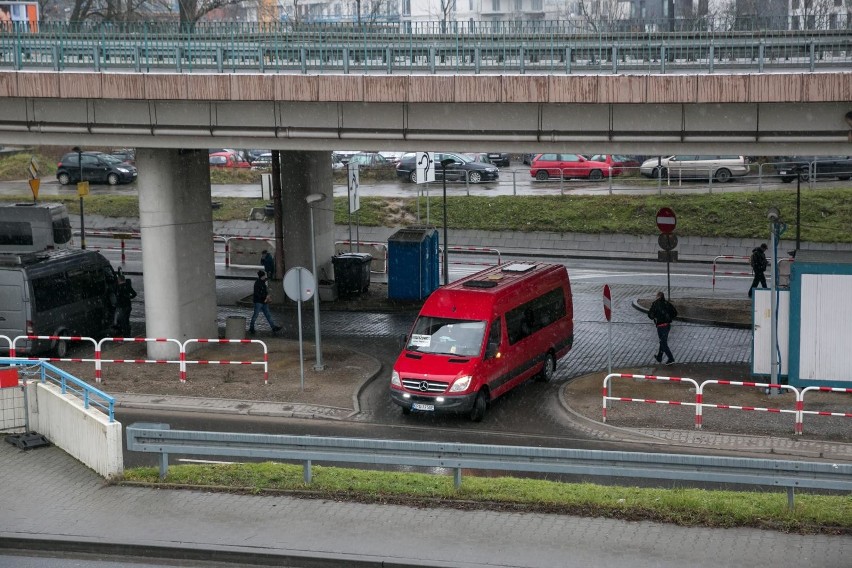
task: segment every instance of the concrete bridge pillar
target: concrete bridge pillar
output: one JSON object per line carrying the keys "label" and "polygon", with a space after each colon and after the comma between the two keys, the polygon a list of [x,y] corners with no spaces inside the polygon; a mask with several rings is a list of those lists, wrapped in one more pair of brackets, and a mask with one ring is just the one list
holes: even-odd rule
{"label": "concrete bridge pillar", "polygon": [[316,235],[317,265],[318,279],[333,279],[333,271],[331,259],[334,253],[334,225],[332,172],[330,151],[281,151],[281,160],[284,256],[284,271],[296,265],[312,270],[310,221],[311,209],[305,199],[309,194],[318,193],[326,196],[324,200],[313,204],[314,231]]}
{"label": "concrete bridge pillar", "polygon": [[[190,338],[218,338],[215,271],[208,150],[138,149],[135,156],[141,174],[138,179],[139,216],[143,249],[143,268],[147,337],[178,339],[182,342]],[[176,358],[178,351],[174,344],[149,342],[148,358]]]}

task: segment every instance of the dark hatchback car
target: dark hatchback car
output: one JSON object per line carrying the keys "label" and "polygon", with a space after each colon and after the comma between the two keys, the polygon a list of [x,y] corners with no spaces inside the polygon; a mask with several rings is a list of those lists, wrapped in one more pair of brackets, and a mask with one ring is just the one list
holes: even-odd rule
{"label": "dark hatchback car", "polygon": [[[435,176],[437,180],[441,180],[443,176],[443,169],[440,164],[443,160],[448,159],[452,161],[446,166],[446,181],[463,181],[467,180],[471,183],[477,183],[498,180],[499,176],[498,168],[492,164],[487,164],[475,161],[461,153],[437,152],[434,154],[435,166]],[[407,153],[402,156],[396,170],[398,177],[415,183],[417,174],[415,161],[417,153]]]}
{"label": "dark hatchback car", "polygon": [[[789,183],[796,179],[797,174],[801,181],[807,182],[811,174],[817,179],[835,178],[846,181],[852,178],[852,157],[848,156],[788,156],[776,159],[780,162],[775,164],[775,168],[778,175],[784,183]],[[813,163],[813,169],[810,168]]]}
{"label": "dark hatchback car", "polygon": [[99,152],[71,152],[64,155],[57,165],[56,178],[61,185],[66,185],[78,182],[82,179],[94,183],[106,183],[110,185],[117,185],[121,183],[130,183],[136,180],[138,175],[136,167],[123,161],[119,158],[111,155]]}
{"label": "dark hatchback car", "polygon": [[491,163],[499,167],[509,167],[511,160],[511,155],[508,153],[492,152],[488,152],[487,155],[488,158]]}

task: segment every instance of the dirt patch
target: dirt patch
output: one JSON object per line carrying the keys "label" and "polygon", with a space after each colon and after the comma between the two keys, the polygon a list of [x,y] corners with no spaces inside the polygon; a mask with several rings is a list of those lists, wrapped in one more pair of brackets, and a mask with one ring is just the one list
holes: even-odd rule
{"label": "dirt patch", "polygon": [[[353,409],[353,397],[360,385],[381,370],[381,363],[372,357],[342,347],[324,343],[322,351],[324,370],[315,371],[315,348],[313,343],[304,342],[304,390],[301,389],[301,374],[298,342],[275,338],[263,338],[268,347],[268,383],[264,382],[263,364],[238,364],[194,363],[190,361],[249,361],[262,362],[264,358],[263,349],[257,344],[210,344],[188,355],[187,362],[186,382],[180,382],[179,363],[102,363],[102,383],[96,384],[94,363],[57,363],[59,367],[112,395],[126,393],[149,394],[311,404]],[[108,347],[102,354],[103,359],[141,360],[147,358],[147,346],[143,343],[126,343]],[[74,357],[92,356],[75,352]]]}

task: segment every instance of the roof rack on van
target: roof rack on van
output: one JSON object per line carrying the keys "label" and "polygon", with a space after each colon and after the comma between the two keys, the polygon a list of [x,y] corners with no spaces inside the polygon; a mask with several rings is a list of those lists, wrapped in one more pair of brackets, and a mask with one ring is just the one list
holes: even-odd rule
{"label": "roof rack on van", "polygon": [[49,255],[42,252],[34,252],[30,253],[0,253],[0,266],[20,266],[28,264],[32,264],[44,259],[49,258]]}
{"label": "roof rack on van", "polygon": [[523,263],[515,263],[502,267],[502,272],[509,272],[518,273],[527,272],[535,268],[536,266],[535,264]]}

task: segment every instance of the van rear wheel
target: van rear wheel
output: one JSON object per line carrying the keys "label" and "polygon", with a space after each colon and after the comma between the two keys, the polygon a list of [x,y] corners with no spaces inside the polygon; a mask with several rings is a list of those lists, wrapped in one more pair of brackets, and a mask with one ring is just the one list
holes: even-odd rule
{"label": "van rear wheel", "polygon": [[481,422],[485,415],[487,408],[487,402],[485,393],[481,390],[477,396],[470,412],[470,420],[474,422]]}
{"label": "van rear wheel", "polygon": [[556,361],[554,355],[551,353],[547,353],[545,357],[544,363],[542,369],[538,375],[537,379],[542,382],[550,382],[554,376],[556,365]]}

